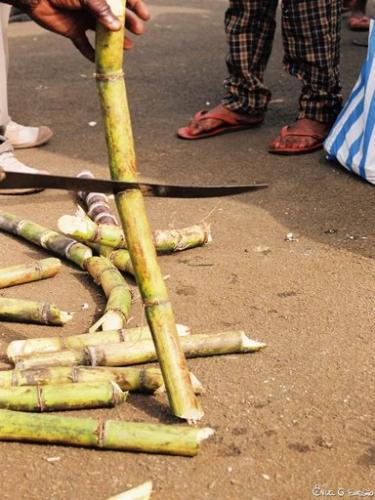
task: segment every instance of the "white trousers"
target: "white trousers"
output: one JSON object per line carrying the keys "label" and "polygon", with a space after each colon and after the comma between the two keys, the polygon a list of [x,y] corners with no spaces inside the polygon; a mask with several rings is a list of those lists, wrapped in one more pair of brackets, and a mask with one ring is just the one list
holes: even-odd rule
{"label": "white trousers", "polygon": [[0,127],[4,127],[9,123],[10,119],[8,112],[8,98],[7,85],[8,63],[8,25],[11,6],[1,3],[0,6]]}

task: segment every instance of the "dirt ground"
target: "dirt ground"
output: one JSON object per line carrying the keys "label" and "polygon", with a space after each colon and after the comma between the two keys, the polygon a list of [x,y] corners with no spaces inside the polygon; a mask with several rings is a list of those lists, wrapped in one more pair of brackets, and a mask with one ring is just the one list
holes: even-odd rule
{"label": "dirt ground", "polygon": [[[225,69],[222,17],[226,2],[216,0],[190,1],[186,7],[171,6],[166,0],[152,0],[153,19],[146,34],[128,58],[126,71],[140,171],[145,176],[178,183],[243,183],[253,180],[270,182],[269,189],[226,199],[190,200],[147,199],[149,213],[153,228],[180,227],[210,217],[214,239],[211,245],[160,259],[163,272],[170,275],[168,283],[177,321],[190,325],[194,333],[243,329],[253,338],[267,342],[268,348],[260,353],[190,360],[189,366],[207,388],[201,399],[205,412],[204,424],[217,430],[214,438],[205,443],[199,455],[193,459],[13,443],[0,443],[1,500],[102,500],[152,478],[155,500],[220,500],[309,499],[330,489],[335,494],[375,490],[374,353],[375,238],[373,188],[325,160],[322,152],[298,158],[270,156],[265,149],[280,127],[294,119],[299,84],[281,71],[281,40],[278,35],[266,78],[274,94],[265,125],[258,129],[193,143],[176,140],[173,132],[200,109],[219,101]],[[55,173],[72,175],[87,167],[100,176],[107,176],[105,142],[91,66],[63,40],[27,22],[10,26],[11,63],[10,96],[12,117],[19,122],[51,125],[56,135],[47,147],[17,153],[20,159]],[[76,313],[73,321],[62,329],[6,323],[1,324],[0,341],[4,344],[14,339],[85,332],[98,316],[105,303],[100,291],[82,272],[67,263],[54,279],[1,291],[1,296],[52,300],[62,308]],[[8,211],[54,228],[59,215],[74,212],[74,199],[69,193],[47,191],[28,197],[1,197],[1,206]],[[151,422],[173,422],[164,397],[131,395],[126,403],[116,409],[86,412],[91,415]],[[46,256],[46,252],[7,235],[0,234],[0,255],[2,267]],[[366,38],[344,30],[342,67],[345,95],[354,82],[366,50],[352,45],[352,38]],[[135,303],[133,325],[144,322],[140,303]],[[284,240],[291,231],[297,240]]]}

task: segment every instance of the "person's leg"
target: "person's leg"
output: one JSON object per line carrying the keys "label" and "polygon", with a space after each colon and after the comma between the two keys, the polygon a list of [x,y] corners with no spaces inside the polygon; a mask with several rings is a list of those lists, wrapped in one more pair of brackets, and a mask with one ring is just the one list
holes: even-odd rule
{"label": "person's leg", "polygon": [[35,127],[30,127],[21,125],[11,120],[8,109],[8,92],[7,87],[8,65],[8,27],[11,5],[0,4],[0,133],[4,135],[8,141],[10,141],[14,148],[23,148],[39,146],[47,142],[53,135],[51,130],[47,126]]}
{"label": "person's leg", "polygon": [[367,0],[356,0],[352,6],[352,12],[355,13],[361,13],[364,15],[366,11]]}
{"label": "person's leg", "polygon": [[270,151],[275,153],[306,152],[319,148],[338,114],[342,105],[341,87],[339,77],[340,39],[340,27],[342,0],[301,0],[297,2],[293,0],[284,0],[283,9],[283,36],[285,53],[284,66],[289,73],[302,81],[302,91],[299,103],[299,112],[297,120],[293,125],[283,130],[282,134],[271,144]]}
{"label": "person's leg", "polygon": [[355,0],[351,8],[351,12],[347,22],[348,22],[348,27],[353,31],[368,31],[370,24],[370,18],[366,14],[366,10],[367,0]]}
{"label": "person's leg", "polygon": [[356,1],[357,0],[343,0],[343,11],[344,13],[351,10]]}
{"label": "person's leg", "polygon": [[7,32],[9,16],[11,6],[4,4],[0,4],[0,127],[6,127],[10,120],[8,109],[7,85],[8,63],[8,36]]}
{"label": "person's leg", "polygon": [[242,1],[232,0],[225,16],[225,24],[229,51],[227,57],[228,76],[224,83],[225,88],[227,93],[222,102],[224,106],[231,110],[250,114],[255,112],[262,113],[266,110],[271,94],[264,84],[263,79],[264,72],[271,52],[276,25],[275,16],[278,0],[248,0]]}
{"label": "person's leg", "polygon": [[278,0],[231,0],[225,15],[225,27],[229,49],[227,64],[229,74],[224,83],[226,94],[221,104],[212,109],[207,113],[198,113],[188,127],[178,130],[179,137],[192,138],[214,131],[214,135],[222,129],[223,123],[230,129],[236,129],[261,123],[264,117],[271,94],[263,82],[263,75],[271,52],[275,28],[275,16]]}

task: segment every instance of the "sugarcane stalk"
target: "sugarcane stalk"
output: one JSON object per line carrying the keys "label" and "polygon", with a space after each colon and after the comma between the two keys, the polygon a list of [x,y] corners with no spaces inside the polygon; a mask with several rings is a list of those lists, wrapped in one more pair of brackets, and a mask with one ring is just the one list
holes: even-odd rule
{"label": "sugarcane stalk", "polygon": [[73,316],[72,314],[61,310],[53,304],[20,299],[0,298],[0,320],[18,322],[35,323],[39,324],[61,326],[71,320]]}
{"label": "sugarcane stalk", "polygon": [[[66,349],[80,349],[85,347],[112,343],[117,344],[123,342],[136,342],[147,339],[151,339],[151,333],[148,326],[127,329],[89,333],[64,337],[52,337],[34,338],[23,340],[16,340],[9,343],[6,352],[8,359],[13,360],[18,357],[27,356],[35,353],[48,352],[54,352]],[[184,336],[190,334],[190,330],[185,325],[177,324],[177,332],[179,336]]]}
{"label": "sugarcane stalk", "polygon": [[112,264],[120,271],[134,276],[134,270],[132,264],[130,255],[128,250],[124,249],[119,249],[117,250],[103,245],[99,245],[98,250],[99,254],[109,259]]}
{"label": "sugarcane stalk", "polygon": [[158,390],[162,391],[163,381],[161,371],[157,368],[153,368],[117,367],[113,368],[103,367],[77,367],[58,367],[44,368],[32,370],[19,370],[17,369],[0,372],[0,387],[12,387],[42,385],[73,384],[91,382],[113,381],[124,391],[152,393]]}
{"label": "sugarcane stalk", "polygon": [[155,246],[158,252],[163,253],[167,253],[180,251],[205,245],[211,242],[212,240],[210,225],[204,222],[180,229],[156,230],[153,233],[153,238]]}
{"label": "sugarcane stalk", "polygon": [[[103,366],[125,366],[156,361],[157,357],[153,342],[148,339],[136,342],[125,342],[117,345],[112,344],[88,347],[80,350],[68,350],[51,353],[35,354],[29,357],[16,358],[16,368],[25,369],[53,366],[71,366],[80,365]],[[249,353],[258,351],[266,346],[266,344],[248,338],[243,331],[235,331],[216,334],[203,334],[180,337],[180,342],[185,356],[189,358],[241,353]]]}
{"label": "sugarcane stalk", "polygon": [[111,497],[106,500],[150,500],[152,493],[152,481],[148,481],[136,487],[119,494]]}
{"label": "sugarcane stalk", "polygon": [[[88,192],[80,191],[78,194],[79,197],[85,205],[88,215],[94,222],[104,224],[109,224],[118,225],[116,217],[112,214],[110,209],[108,197],[103,193],[92,192]],[[84,170],[77,175],[77,177],[86,178],[90,178],[92,179],[96,177],[89,170]]]}
{"label": "sugarcane stalk", "polygon": [[95,282],[101,286],[107,298],[107,303],[104,315],[91,327],[89,331],[93,332],[97,330],[101,327],[103,331],[112,330],[119,330],[125,327],[130,315],[130,310],[132,298],[129,287],[121,273],[118,270],[109,260],[103,257],[92,257],[86,261],[86,268],[88,272],[93,278]]}
{"label": "sugarcane stalk", "polygon": [[125,395],[119,386],[112,381],[101,381],[97,382],[89,382],[73,384],[69,383],[65,384],[10,387],[0,387],[0,408],[9,410],[37,412],[84,409],[89,408],[111,407],[119,404],[124,401]]}
{"label": "sugarcane stalk", "polygon": [[186,456],[195,456],[199,451],[201,442],[211,436],[215,432],[210,428],[199,428],[177,425],[152,424],[107,420],[49,415],[43,415],[5,410],[0,410],[0,440],[7,441],[35,442],[53,444],[61,444],[94,448],[177,455]]}
{"label": "sugarcane stalk", "polygon": [[26,283],[37,281],[55,276],[59,271],[61,267],[61,260],[54,258],[45,259],[26,264],[8,267],[6,268],[0,269],[0,288],[3,288]]}
{"label": "sugarcane stalk", "polygon": [[54,231],[28,220],[20,218],[4,211],[0,211],[0,230],[19,236],[45,249],[49,250],[62,257],[69,260],[84,269],[86,260],[93,255],[91,249],[87,246],[73,239]]}
{"label": "sugarcane stalk", "polygon": [[[122,225],[125,233],[135,275],[145,309],[146,316],[152,333],[164,379],[172,412],[177,416],[192,421],[198,420],[203,417],[203,412],[193,390],[190,380],[187,364],[178,339],[174,317],[166,286],[159,266],[141,191],[134,188],[116,195],[116,202]],[[107,144],[111,177],[115,180],[137,181],[137,174],[133,137],[122,67],[123,53],[124,29],[116,32],[110,31],[98,23],[96,33],[96,79],[103,115]],[[110,5],[113,12],[120,17],[121,21],[125,21],[125,0],[111,0]]]}
{"label": "sugarcane stalk", "polygon": [[[109,205],[109,201],[107,197],[104,193],[91,193],[79,192],[79,196],[86,207],[86,211],[89,218],[98,224],[103,224],[119,226],[117,219],[112,213]],[[125,249],[116,250],[111,247],[103,245],[94,245],[94,247],[101,256],[108,258],[115,267],[120,271],[134,276],[134,273],[129,252]],[[83,171],[77,176],[84,177],[94,178],[94,175],[89,171]]]}
{"label": "sugarcane stalk", "polygon": [[[83,241],[117,249],[127,248],[127,244],[123,229],[116,225],[111,224],[97,223],[87,217],[80,215],[63,215],[58,221],[58,228],[64,234]],[[204,245],[212,241],[211,233],[209,224],[204,222],[180,229],[157,230],[153,231],[152,236],[155,247],[158,252],[171,252],[182,251],[191,248]]]}
{"label": "sugarcane stalk", "polygon": [[62,233],[73,238],[90,243],[94,243],[115,248],[126,248],[125,236],[122,229],[118,226],[111,224],[98,224],[85,215],[80,213],[73,215],[64,215],[59,218],[57,222],[57,226]]}
{"label": "sugarcane stalk", "polygon": [[[88,367],[76,366],[74,367],[55,367],[24,370],[17,369],[4,371],[0,371],[0,387],[12,387],[42,385],[48,385],[90,382],[113,381],[124,391],[147,393],[152,393],[156,392],[160,393],[165,392],[165,388],[162,375],[160,369],[152,367],[148,368],[126,367]],[[195,394],[202,394],[204,389],[201,383],[194,374],[190,373],[192,383]]]}

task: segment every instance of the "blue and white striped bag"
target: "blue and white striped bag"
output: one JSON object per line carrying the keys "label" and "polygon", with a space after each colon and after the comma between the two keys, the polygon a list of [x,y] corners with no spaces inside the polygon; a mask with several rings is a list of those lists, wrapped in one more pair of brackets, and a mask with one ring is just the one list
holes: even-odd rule
{"label": "blue and white striped bag", "polygon": [[375,184],[375,36],[374,21],[371,21],[367,57],[362,67],[359,78],[350,96],[325,142],[324,146],[329,159],[338,160],[341,165],[364,178],[370,183]]}

